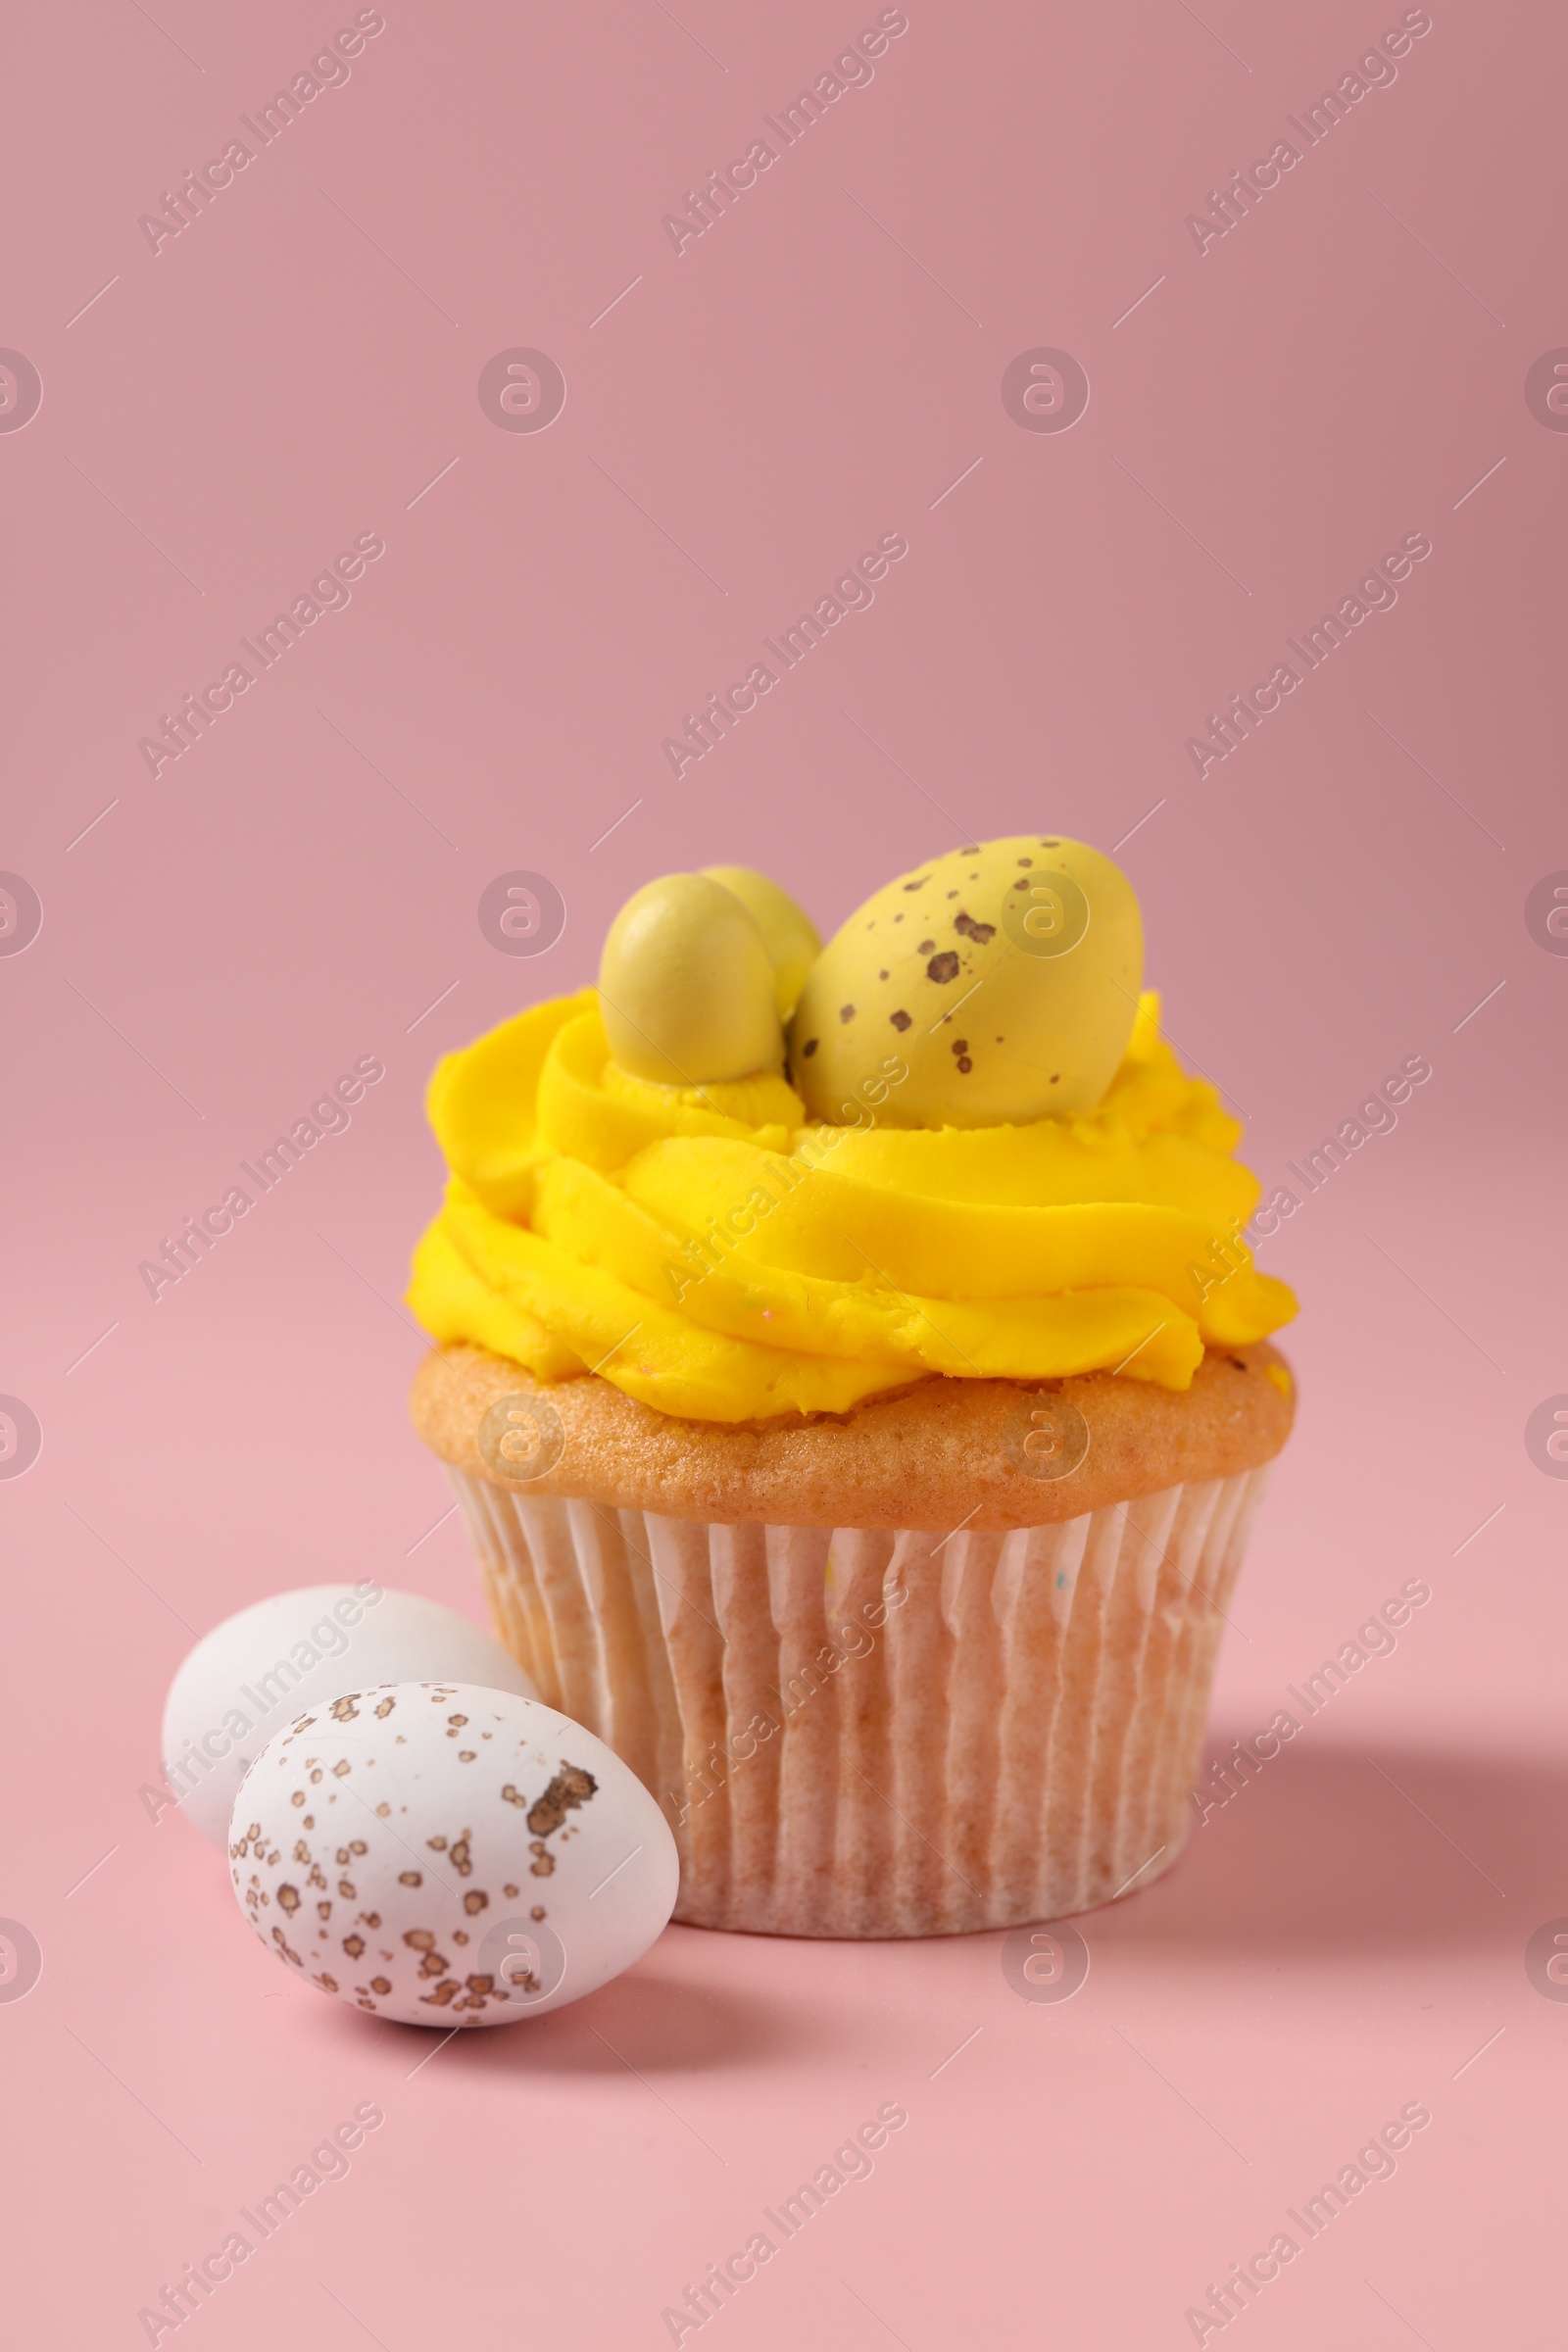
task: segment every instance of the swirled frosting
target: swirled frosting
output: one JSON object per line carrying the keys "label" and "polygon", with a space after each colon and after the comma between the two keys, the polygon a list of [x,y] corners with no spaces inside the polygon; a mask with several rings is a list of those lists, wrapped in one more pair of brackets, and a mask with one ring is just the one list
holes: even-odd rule
{"label": "swirled frosting", "polygon": [[1206,1347],[1243,1345],[1269,1335],[1297,1311],[1288,1287],[1256,1272],[1240,1235],[1261,1188],[1232,1155],[1242,1133],[1209,1085],[1187,1076],[1159,1033],[1157,996],[1146,992],[1120,1070],[1093,1113],[1009,1127],[892,1128],[876,1115],[908,1073],[890,1054],[834,1124],[812,1123],[789,1083],[771,1074],[681,1090],[631,1077],[612,1061],[593,988],[526,1010],[440,1062],[429,1086],[428,1114],[451,1172],[444,1203],[416,1250],[409,1304],[437,1343],[476,1343],[548,1382],[593,1372],[664,1414],[730,1423],[843,1410],[925,1375],[1049,1379],[1100,1369],[1185,1390]]}

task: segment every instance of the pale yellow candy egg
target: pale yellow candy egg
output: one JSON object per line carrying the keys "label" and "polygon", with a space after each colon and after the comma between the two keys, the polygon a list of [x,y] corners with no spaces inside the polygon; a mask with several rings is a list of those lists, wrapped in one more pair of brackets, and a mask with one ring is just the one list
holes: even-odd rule
{"label": "pale yellow candy egg", "polygon": [[602,955],[599,982],[602,1015],[613,1061],[633,1075],[664,1084],[689,1086],[725,1081],[782,1068],[783,1041],[772,962],[760,925],[734,893],[707,875],[684,872],[650,881],[626,902],[611,926]]}
{"label": "pale yellow candy egg", "polygon": [[780,1018],[787,1023],[796,1006],[808,969],[821,952],[821,939],[807,914],[778,883],[757,870],[735,865],[712,865],[700,870],[726,888],[745,905],[760,927],[774,972]]}
{"label": "pale yellow candy egg", "polygon": [[1090,846],[1061,836],[1020,836],[949,853],[896,879],[864,903],[831,940],[808,976],[789,1033],[791,1077],[813,1118],[841,1121],[863,1082],[896,1054],[908,1074],[892,1085],[876,1117],[895,1127],[977,1127],[1087,1112],[1099,1102],[1121,1061],[1132,1028],[1143,975],[1143,926],[1135,893],[1113,861]]}

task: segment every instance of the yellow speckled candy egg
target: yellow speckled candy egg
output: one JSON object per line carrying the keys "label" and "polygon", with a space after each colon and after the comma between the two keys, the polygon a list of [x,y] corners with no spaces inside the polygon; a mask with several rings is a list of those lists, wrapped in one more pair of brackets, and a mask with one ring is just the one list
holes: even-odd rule
{"label": "yellow speckled candy egg", "polygon": [[864,1080],[893,1052],[907,1065],[908,1077],[892,1088],[877,1117],[896,1127],[981,1127],[1089,1111],[1098,1103],[1115,1072],[1131,1034],[1143,973],[1143,930],[1136,895],[1114,862],[1087,844],[1059,836],[1019,836],[954,851],[897,878],[863,904],[832,939],[808,975],[790,1032],[791,1077],[813,1118],[840,1120]]}

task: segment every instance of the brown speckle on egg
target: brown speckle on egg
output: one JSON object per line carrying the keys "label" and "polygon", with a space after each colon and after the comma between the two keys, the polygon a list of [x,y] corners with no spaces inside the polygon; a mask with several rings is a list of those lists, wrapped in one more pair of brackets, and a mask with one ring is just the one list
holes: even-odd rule
{"label": "brown speckle on egg", "polygon": [[977,946],[987,945],[995,937],[996,925],[978,922],[965,911],[960,911],[955,918],[955,927],[961,935],[966,936]]}
{"label": "brown speckle on egg", "polygon": [[548,1837],[565,1821],[566,1815],[591,1799],[597,1792],[598,1783],[588,1771],[563,1760],[561,1770],[553,1776],[544,1792],[529,1810],[527,1821],[529,1829],[538,1837]]}

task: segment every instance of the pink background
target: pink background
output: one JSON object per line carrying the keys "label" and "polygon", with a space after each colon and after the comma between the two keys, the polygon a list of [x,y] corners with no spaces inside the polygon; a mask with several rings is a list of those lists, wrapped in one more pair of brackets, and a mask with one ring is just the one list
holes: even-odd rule
{"label": "pink background", "polygon": [[[660,2344],[662,2311],[889,2098],[909,2125],[711,2325],[735,2347],[1192,2342],[1184,2313],[1409,2101],[1433,2124],[1249,2310],[1253,2347],[1522,2343],[1554,2311],[1565,2009],[1526,1976],[1526,1939],[1568,1906],[1562,1862],[1563,1486],[1526,1455],[1526,1416],[1568,1384],[1561,1239],[1561,961],[1526,931],[1526,894],[1568,860],[1552,669],[1568,447],[1526,408],[1526,369],[1564,340],[1560,11],[1440,5],[1397,72],[1203,255],[1183,221],[1399,19],[1397,6],[918,6],[862,85],[677,258],[660,221],[876,17],[842,5],[407,9],[188,230],[152,254],[136,221],[352,18],[320,1],[241,14],[167,0],[19,20],[2,170],[15,235],[0,337],[40,370],[42,410],[0,447],[7,522],[4,865],[41,895],[42,932],[1,967],[10,1182],[0,1385],[39,1415],[43,1453],[0,1497],[8,1561],[1,1909],[39,1938],[43,1979],[1,2016],[12,2341],[142,2342],[137,2313],[363,2100],[386,2125],[189,2325],[219,2345]],[[1300,1424],[1260,1523],[1220,1667],[1214,1746],[1255,1726],[1409,1576],[1433,1600],[1158,1885],[1080,1923],[1094,1964],[1070,2002],[1026,2003],[1003,1977],[1000,1936],[858,1949],[669,1932],[639,1969],[575,2009],[440,2050],[291,1983],[241,1928],[220,1861],[175,1819],[146,1820],[163,1691],[192,1634],[271,1590],[369,1574],[480,1611],[462,1534],[403,1406],[421,1343],[396,1300],[440,1174],[419,1102],[433,1057],[533,998],[584,982],[616,904],[651,873],[728,858],[775,871],[828,929],[892,872],[962,838],[1048,826],[1125,848],[1174,1037],[1249,1118],[1248,1158],[1272,1185],[1407,1054],[1435,1074],[1264,1256],[1299,1287]],[[660,742],[887,530],[909,556],[719,750],[675,781]],[[388,1072],[335,1136],[156,1305],[136,1267],[361,1054]],[[1183,744],[1410,531],[1434,553],[1243,749],[1199,781]],[[363,531],[387,553],[197,747],[151,778],[136,743]],[[497,954],[474,912],[487,883],[517,867],[556,881],[567,928],[535,963]],[[1070,433],[1021,431],[998,393],[1006,364],[1037,345],[1072,353],[1093,394]],[[514,345],[551,354],[569,390],[547,433],[501,432],[475,397],[484,364]]]}

